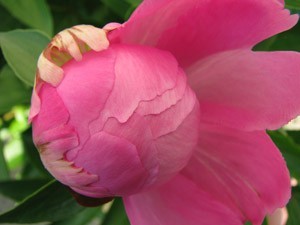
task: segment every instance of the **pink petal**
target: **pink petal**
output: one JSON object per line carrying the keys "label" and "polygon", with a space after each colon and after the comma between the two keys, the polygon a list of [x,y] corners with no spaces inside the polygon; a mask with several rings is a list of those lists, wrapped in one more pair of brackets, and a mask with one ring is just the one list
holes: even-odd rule
{"label": "pink petal", "polygon": [[[98,117],[105,104],[106,101],[113,87],[115,79],[114,67],[116,56],[111,50],[105,50],[104,51],[98,52],[91,51],[84,54],[82,60],[78,62],[74,60],[70,61],[62,67],[64,71],[64,78],[57,88],[57,92],[60,96],[71,117],[69,121],[70,124],[75,127],[80,139],[82,145],[88,138],[90,134],[89,131],[89,124]],[[68,152],[67,158],[72,161],[71,153],[75,152],[79,149],[73,149],[72,151]]]}
{"label": "pink petal", "polygon": [[49,84],[44,83],[40,89],[39,94],[39,99],[33,96],[33,100],[36,101],[40,99],[47,99],[47,101],[38,101],[40,105],[38,107],[39,113],[33,119],[33,129],[34,137],[40,136],[43,132],[65,124],[66,124],[69,118],[69,114],[65,106],[57,92],[55,88]]}
{"label": "pink petal", "polygon": [[265,215],[273,212],[276,208],[284,206],[288,201],[290,197],[290,183],[289,174],[284,160],[276,147],[265,133],[261,131],[251,132],[244,132],[227,128],[202,124],[198,147],[196,152],[189,165],[182,172],[185,176],[194,181],[198,188],[210,194],[233,211],[240,218],[242,222],[250,221],[255,225],[260,225]]}
{"label": "pink petal", "polygon": [[[115,118],[122,123],[126,122],[135,111],[141,102],[154,100],[157,97],[162,95],[166,92],[175,88],[179,76],[183,76],[179,71],[177,62],[171,54],[167,52],[148,47],[143,46],[113,45],[108,49],[117,55],[115,61],[114,67],[115,79],[114,84],[108,99],[105,103],[105,106],[98,118],[92,123],[90,128],[92,133],[100,131],[107,119],[111,117]],[[100,65],[101,68],[106,65]]]}
{"label": "pink petal", "polygon": [[[83,150],[79,151],[78,155],[74,161],[76,165],[82,167],[90,173],[98,175],[99,181],[92,184],[91,187],[98,187],[108,190],[105,192],[92,193],[88,196],[95,197],[105,197],[128,194],[135,192],[141,188],[147,178],[147,171],[144,169],[139,157],[138,150],[135,145],[123,138],[111,135],[104,132],[100,132],[93,135],[86,143]],[[89,187],[85,187],[85,191],[89,191]]]}
{"label": "pink petal", "polygon": [[114,42],[141,44],[146,45],[151,45],[171,52],[183,67],[189,66],[196,60],[221,51],[243,48],[251,48],[256,44],[265,39],[278,33],[289,29],[297,23],[298,17],[297,15],[290,16],[289,10],[283,10],[283,5],[277,0],[270,0],[266,1],[256,0],[244,0],[240,1],[232,0],[208,0],[204,1],[194,0],[146,0],[141,4],[128,21],[121,27],[110,34],[109,39]]}
{"label": "pink petal", "polygon": [[190,68],[188,72],[189,83],[196,93],[200,102],[202,113],[202,120],[214,124],[220,124],[241,129],[249,130],[276,129],[285,124],[295,117],[300,114],[299,100],[300,96],[300,54],[293,52],[254,52],[246,50],[239,50],[217,54],[200,61]]}
{"label": "pink petal", "polygon": [[225,205],[215,200],[213,196],[203,191],[191,180],[181,175],[178,175],[169,182],[154,190],[123,198],[124,200],[126,211],[132,225],[185,225],[183,224],[192,225],[219,225],[223,224],[230,225],[242,225],[242,224],[238,217]]}

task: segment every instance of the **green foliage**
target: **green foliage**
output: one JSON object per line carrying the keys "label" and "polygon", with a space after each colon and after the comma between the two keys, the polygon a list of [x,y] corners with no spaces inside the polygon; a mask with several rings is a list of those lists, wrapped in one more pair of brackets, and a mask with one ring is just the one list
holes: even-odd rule
{"label": "green foliage", "polygon": [[300,51],[300,44],[299,40],[300,32],[300,23],[298,23],[295,27],[288,31],[281,33],[266,40],[260,43],[256,46],[255,46],[254,50],[261,51],[274,51],[287,50],[285,51],[291,50],[296,51]]}
{"label": "green foliage", "polygon": [[[32,132],[27,121],[30,98],[36,70],[36,63],[41,52],[48,43],[53,35],[63,29],[79,24],[91,24],[100,28],[110,22],[124,22],[142,0],[91,0],[87,1],[77,0],[0,0],[0,45],[3,55],[0,55],[0,194],[16,202],[15,207],[0,215],[0,224],[7,223],[33,223],[47,221],[52,225],[86,225],[92,222],[101,225],[129,225],[122,201],[120,197],[102,207],[94,208],[85,208],[78,205],[66,187],[57,182],[49,181],[53,179],[42,164],[37,150],[32,141]],[[300,182],[300,131],[290,131],[280,130],[278,131],[270,131],[269,134],[284,156],[291,174],[295,178]],[[300,51],[300,22],[292,29],[277,35],[257,45],[253,50],[262,51],[287,50]],[[300,190],[298,186],[293,189],[292,198],[287,207],[289,212],[288,225],[298,225],[300,220]],[[286,7],[294,13],[300,13],[300,0],[286,0]],[[262,225],[267,225],[266,219]]]}
{"label": "green foliage", "polygon": [[[115,224],[122,225],[130,225],[125,212],[123,204],[122,199],[118,198],[116,198],[110,210],[106,215],[102,224],[103,225],[117,225]],[[119,216],[116,216],[117,215]]]}
{"label": "green foliage", "polygon": [[[1,140],[0,141],[0,181],[9,179],[9,173],[8,169],[4,155],[3,148],[3,144]],[[0,187],[1,189],[1,185]]]}
{"label": "green foliage", "polygon": [[285,132],[281,131],[269,131],[269,134],[273,141],[277,146],[280,150],[284,157],[287,163],[289,169],[292,176],[300,180],[300,145],[296,144],[292,138],[288,136],[289,135]]}
{"label": "green foliage", "polygon": [[33,179],[31,180],[14,180],[0,181],[0,192],[1,194],[10,198],[18,202],[24,199],[33,193],[44,185],[49,182],[49,180],[43,179]]}
{"label": "green foliage", "polygon": [[0,4],[4,7],[15,17],[25,24],[33,28],[35,28],[45,32],[47,34],[51,36],[52,36],[53,29],[53,25],[52,16],[50,12],[49,8],[45,0],[29,0],[23,1],[25,0],[0,0]]}
{"label": "green foliage", "polygon": [[0,115],[5,113],[11,110],[14,105],[24,104],[28,104],[30,103],[31,89],[27,88],[15,75],[13,71],[11,70],[9,66],[5,65],[2,69],[0,73]]}
{"label": "green foliage", "polygon": [[285,0],[285,7],[289,9],[294,10],[300,11],[300,0]]}
{"label": "green foliage", "polygon": [[28,85],[33,86],[36,68],[36,64],[39,56],[41,52],[46,46],[50,40],[50,39],[45,36],[41,32],[32,30],[15,30],[8,32],[0,33],[0,44],[5,58],[8,64],[18,77],[19,78]]}
{"label": "green foliage", "polygon": [[300,217],[300,188],[298,187],[296,188],[294,188],[292,194],[293,192],[292,197],[287,207],[288,208],[289,216],[288,220],[286,225],[299,225]]}
{"label": "green foliage", "polygon": [[85,225],[94,220],[101,222],[103,216],[103,212],[99,207],[97,208],[86,208],[79,213],[75,216],[56,222],[54,222],[50,225]]}
{"label": "green foliage", "polygon": [[49,221],[52,222],[61,220],[75,215],[84,209],[83,207],[78,205],[68,191],[66,187],[61,184],[57,182],[51,181],[51,182],[32,194],[23,201],[13,209],[1,215],[0,216],[0,223],[32,223]]}

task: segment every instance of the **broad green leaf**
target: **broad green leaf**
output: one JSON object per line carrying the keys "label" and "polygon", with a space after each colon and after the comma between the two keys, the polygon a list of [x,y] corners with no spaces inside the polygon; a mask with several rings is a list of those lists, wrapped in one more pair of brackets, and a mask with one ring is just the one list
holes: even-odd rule
{"label": "broad green leaf", "polygon": [[100,225],[130,225],[129,221],[126,214],[123,203],[121,198],[116,198],[113,203],[109,211],[106,215],[102,224]]}
{"label": "broad green leaf", "polygon": [[300,10],[300,0],[285,0],[285,7],[292,10]]}
{"label": "broad green leaf", "polygon": [[280,150],[284,157],[287,163],[287,165],[291,174],[291,176],[296,178],[296,179],[300,180],[300,146],[295,143],[291,137],[284,133],[279,131],[269,131],[268,133],[272,139],[273,141]]}
{"label": "broad green leaf", "polygon": [[62,220],[73,216],[82,211],[84,207],[78,205],[69,192],[66,187],[56,181],[52,181],[31,195],[14,208],[6,213],[0,215],[0,223],[30,223],[43,222],[47,221],[52,222]]}
{"label": "broad green leaf", "polygon": [[3,143],[0,139],[0,181],[3,180],[9,179],[9,173],[6,161],[4,157],[3,147],[4,147]]}
{"label": "broad green leaf", "polygon": [[8,64],[15,73],[22,81],[31,86],[33,86],[36,69],[36,66],[39,55],[46,46],[50,40],[46,36],[39,32],[34,30],[15,30],[8,32],[0,33],[0,44],[5,58]]}
{"label": "broad green leaf", "polygon": [[0,115],[5,113],[9,111],[14,105],[23,104],[25,103],[28,104],[30,103],[31,90],[25,87],[25,85],[16,77],[14,73],[9,67],[10,66],[5,65],[2,69],[0,73]]}
{"label": "broad green leaf", "polygon": [[0,4],[4,7],[15,17],[25,24],[33,28],[39,29],[45,32],[49,35],[52,36],[53,29],[53,25],[52,16],[50,12],[49,8],[45,0],[0,0]]}
{"label": "broad green leaf", "polygon": [[102,217],[103,215],[103,211],[102,213],[101,208],[97,207],[98,208],[87,208],[85,209],[77,215],[68,219],[52,223],[51,225],[85,225],[89,223],[91,221],[96,218]]}
{"label": "broad green leaf", "polygon": [[292,198],[287,206],[288,212],[289,215],[288,220],[286,225],[299,225],[300,217],[300,187],[295,187],[297,188],[293,188]]}
{"label": "broad green leaf", "polygon": [[0,32],[8,31],[13,29],[20,28],[25,28],[25,25],[21,24],[21,22],[15,18],[11,16],[9,12],[3,7],[0,4],[0,22],[1,20]]}
{"label": "broad green leaf", "polygon": [[0,184],[0,193],[3,195],[16,201],[20,201],[24,199],[33,193],[44,185],[50,181],[48,180],[40,179],[37,179],[33,180],[21,180],[1,181]]}

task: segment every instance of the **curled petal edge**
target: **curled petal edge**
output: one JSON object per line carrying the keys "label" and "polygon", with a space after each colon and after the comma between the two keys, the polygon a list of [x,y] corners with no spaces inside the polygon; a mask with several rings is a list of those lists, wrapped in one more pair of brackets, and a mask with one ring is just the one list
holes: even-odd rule
{"label": "curled petal edge", "polygon": [[29,116],[29,123],[39,113],[40,105],[40,100],[38,94],[43,82],[49,83],[53,86],[57,87],[63,78],[63,70],[61,67],[71,59],[78,61],[82,61],[82,55],[88,51],[93,50],[98,52],[107,49],[109,46],[109,41],[106,35],[111,31],[118,28],[121,24],[114,24],[114,26],[109,26],[102,29],[89,25],[78,25],[62,31],[55,36],[41,54],[38,60],[34,87],[32,97],[32,105]]}

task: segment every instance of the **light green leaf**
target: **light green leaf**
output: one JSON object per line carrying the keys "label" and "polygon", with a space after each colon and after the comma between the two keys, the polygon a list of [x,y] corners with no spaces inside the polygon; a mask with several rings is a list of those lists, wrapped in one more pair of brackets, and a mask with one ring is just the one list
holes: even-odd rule
{"label": "light green leaf", "polygon": [[48,180],[40,179],[37,179],[33,180],[21,180],[1,181],[0,184],[0,193],[3,195],[16,201],[20,201],[24,199],[33,193],[44,185],[50,181]]}
{"label": "light green leaf", "polygon": [[55,181],[53,181],[48,184],[31,195],[14,208],[11,210],[1,215],[0,216],[0,223],[30,223],[43,222],[47,221],[52,222],[62,220],[73,216],[82,211],[84,207],[78,205],[71,195],[68,191],[66,187]]}
{"label": "light green leaf", "polygon": [[31,86],[33,86],[36,69],[36,66],[39,55],[46,46],[50,40],[46,36],[39,32],[34,30],[15,30],[8,32],[0,33],[0,44],[5,58],[8,64],[15,73],[22,81]]}
{"label": "light green leaf", "polygon": [[33,28],[39,29],[49,35],[52,36],[53,28],[53,20],[48,6],[45,0],[0,0],[0,4],[4,7],[15,17],[25,24]]}
{"label": "light green leaf", "polygon": [[30,103],[31,90],[25,87],[25,85],[16,77],[14,73],[9,67],[10,66],[5,65],[2,69],[0,73],[0,115],[5,113],[9,111],[15,105],[21,104]]}
{"label": "light green leaf", "polygon": [[130,224],[127,217],[122,200],[121,198],[116,198],[113,203],[109,211],[106,215],[102,224],[100,225],[130,225]]}

